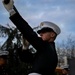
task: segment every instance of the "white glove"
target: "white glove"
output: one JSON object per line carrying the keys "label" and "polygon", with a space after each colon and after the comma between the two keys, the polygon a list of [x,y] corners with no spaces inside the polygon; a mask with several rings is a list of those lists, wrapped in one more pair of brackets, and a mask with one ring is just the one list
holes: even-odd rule
{"label": "white glove", "polygon": [[6,4],[5,5],[4,0],[2,2],[7,11],[9,12],[13,9],[14,1],[12,0],[10,0],[8,4]]}
{"label": "white glove", "polygon": [[21,48],[25,50],[29,48],[30,43],[23,37],[22,36],[23,47]]}

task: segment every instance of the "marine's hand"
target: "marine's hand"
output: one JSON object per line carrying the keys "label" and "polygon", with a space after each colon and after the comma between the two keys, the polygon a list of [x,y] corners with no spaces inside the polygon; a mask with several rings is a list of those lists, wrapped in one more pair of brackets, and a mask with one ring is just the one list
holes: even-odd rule
{"label": "marine's hand", "polygon": [[30,43],[23,37],[22,39],[23,43],[23,49],[26,50],[29,48]]}
{"label": "marine's hand", "polygon": [[5,8],[8,12],[13,9],[14,1],[13,0],[9,0],[9,2],[7,3],[5,3],[5,0],[2,1],[2,2]]}

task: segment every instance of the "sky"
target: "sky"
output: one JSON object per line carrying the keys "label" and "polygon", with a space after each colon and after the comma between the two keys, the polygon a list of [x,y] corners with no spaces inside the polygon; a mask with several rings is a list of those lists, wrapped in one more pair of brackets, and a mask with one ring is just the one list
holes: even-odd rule
{"label": "sky", "polygon": [[[14,0],[14,4],[21,15],[29,24],[31,27],[35,27],[39,25],[40,23],[40,22],[44,21],[48,21],[52,22],[56,24],[60,27],[61,31],[61,34],[59,34],[56,40],[56,42],[62,42],[63,40],[65,41],[69,36],[69,34],[72,38],[73,40],[75,37],[75,0]],[[12,26],[10,27],[14,26],[12,22],[11,22],[9,18],[9,14],[6,10],[2,4],[2,0],[0,0],[0,24],[4,26],[6,26],[7,22],[8,23]]]}

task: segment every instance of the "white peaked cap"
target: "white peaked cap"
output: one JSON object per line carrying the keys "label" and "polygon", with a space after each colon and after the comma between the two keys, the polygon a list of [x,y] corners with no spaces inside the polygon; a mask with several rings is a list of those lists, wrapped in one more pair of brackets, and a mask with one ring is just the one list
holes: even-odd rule
{"label": "white peaked cap", "polygon": [[60,29],[57,25],[53,23],[48,21],[43,21],[45,22],[41,22],[39,27],[38,30],[38,31],[44,28],[49,28],[53,29],[53,30],[57,35],[60,34],[61,30]]}
{"label": "white peaked cap", "polygon": [[0,51],[0,56],[4,55],[8,55],[10,53],[7,51]]}
{"label": "white peaked cap", "polygon": [[61,66],[62,69],[69,68],[69,65],[68,64],[66,65]]}

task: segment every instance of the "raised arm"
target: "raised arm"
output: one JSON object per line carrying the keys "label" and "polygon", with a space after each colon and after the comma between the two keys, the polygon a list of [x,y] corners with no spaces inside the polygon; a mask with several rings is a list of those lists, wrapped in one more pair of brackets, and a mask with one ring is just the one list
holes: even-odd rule
{"label": "raised arm", "polygon": [[43,40],[42,42],[42,38],[41,40],[38,36],[33,30],[30,26],[21,16],[15,7],[14,4],[13,0],[9,0],[11,1],[7,4],[6,5],[3,1],[4,6],[6,9],[10,14],[10,19],[14,24],[21,32],[24,36],[30,43],[31,44],[32,44],[35,49],[39,50],[39,47],[42,51],[44,49],[44,45],[45,47]]}

